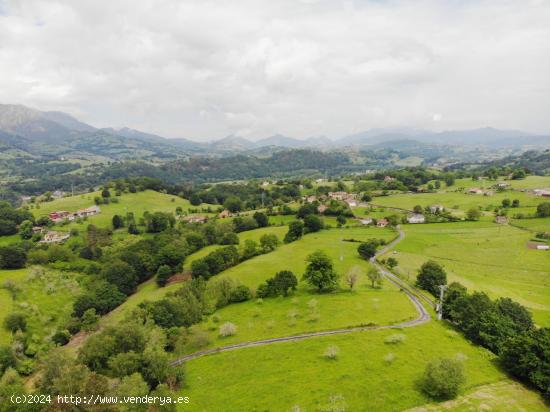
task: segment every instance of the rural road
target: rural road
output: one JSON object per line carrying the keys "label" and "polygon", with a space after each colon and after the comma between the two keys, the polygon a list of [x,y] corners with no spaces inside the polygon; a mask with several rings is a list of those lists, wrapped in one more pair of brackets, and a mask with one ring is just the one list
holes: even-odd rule
{"label": "rural road", "polygon": [[385,268],[376,261],[376,256],[386,253],[405,237],[404,232],[398,227],[398,237],[377,252],[375,257],[371,258],[370,261],[380,272],[384,277],[398,287],[409,297],[416,309],[419,315],[416,319],[392,325],[372,326],[365,326],[339,329],[307,333],[296,335],[266,339],[255,341],[243,342],[216,348],[200,351],[187,355],[181,357],[173,361],[171,365],[176,366],[193,359],[212,354],[251,347],[268,345],[274,343],[295,341],[317,337],[362,332],[371,330],[392,329],[396,329],[408,327],[413,327],[429,321],[431,317],[420,301],[419,297],[426,301],[430,306],[434,306],[433,302],[426,296],[412,288],[397,276]]}

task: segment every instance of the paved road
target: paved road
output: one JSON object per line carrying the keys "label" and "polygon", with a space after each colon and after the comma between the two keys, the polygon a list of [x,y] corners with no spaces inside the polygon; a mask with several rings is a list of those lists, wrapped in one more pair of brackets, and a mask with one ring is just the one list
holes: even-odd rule
{"label": "paved road", "polygon": [[[416,319],[392,325],[355,327],[307,333],[297,335],[266,339],[255,341],[237,343],[232,345],[205,350],[193,353],[179,358],[172,362],[172,365],[179,365],[187,361],[211,354],[252,347],[267,345],[280,342],[296,341],[311,338],[324,336],[362,332],[371,330],[392,329],[397,329],[417,326],[429,321],[431,317],[420,301],[419,297],[423,298],[429,304],[433,307],[433,302],[422,294],[415,290],[394,274],[386,269],[377,262],[374,256],[370,261],[380,272],[385,278],[400,288],[409,297],[416,309],[419,315]],[[387,252],[403,239],[405,236],[404,232],[398,227],[399,234],[397,238],[383,248],[377,251],[377,256]]]}

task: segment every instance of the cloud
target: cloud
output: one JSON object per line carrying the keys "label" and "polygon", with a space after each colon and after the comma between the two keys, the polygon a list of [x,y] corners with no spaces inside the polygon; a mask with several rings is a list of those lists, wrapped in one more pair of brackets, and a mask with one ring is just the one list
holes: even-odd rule
{"label": "cloud", "polygon": [[0,1],[0,99],[7,103],[20,103],[43,109],[65,110],[97,126],[128,126],[173,137],[216,138],[232,133],[257,138],[276,133],[302,137],[314,135],[338,136],[372,127],[405,126],[445,129],[489,126],[549,132],[550,82],[550,2],[541,1],[377,1],[247,0],[227,2],[208,0],[124,0],[111,2],[56,0]]}

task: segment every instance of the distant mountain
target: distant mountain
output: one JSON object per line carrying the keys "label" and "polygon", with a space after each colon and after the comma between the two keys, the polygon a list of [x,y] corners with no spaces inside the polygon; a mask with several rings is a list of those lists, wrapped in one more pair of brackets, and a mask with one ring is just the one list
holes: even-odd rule
{"label": "distant mountain", "polygon": [[228,136],[223,138],[212,142],[208,145],[212,149],[222,151],[244,151],[249,150],[254,148],[254,143],[242,137],[233,135]]}

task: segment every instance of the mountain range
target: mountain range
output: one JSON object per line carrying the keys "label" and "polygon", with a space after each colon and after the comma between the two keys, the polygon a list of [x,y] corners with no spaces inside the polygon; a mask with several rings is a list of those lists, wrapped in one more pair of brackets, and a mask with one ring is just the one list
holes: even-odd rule
{"label": "mountain range", "polygon": [[223,156],[238,153],[248,153],[252,154],[271,153],[284,149],[312,148],[331,150],[351,150],[359,148],[392,148],[396,142],[413,141],[418,145],[448,145],[470,148],[504,148],[527,149],[539,147],[544,148],[550,147],[550,136],[538,135],[516,130],[501,130],[490,127],[470,130],[434,132],[428,130],[407,128],[395,128],[373,129],[353,134],[334,140],[321,136],[302,140],[278,134],[255,141],[232,135],[210,142],[199,142],[184,138],[170,139],[157,135],[128,128],[97,128],[80,121],[69,114],[53,111],[41,111],[20,105],[2,104],[0,108],[0,147],[3,151],[16,150],[22,151],[32,156],[75,156],[92,160],[151,159],[163,159],[184,158],[195,155]]}

